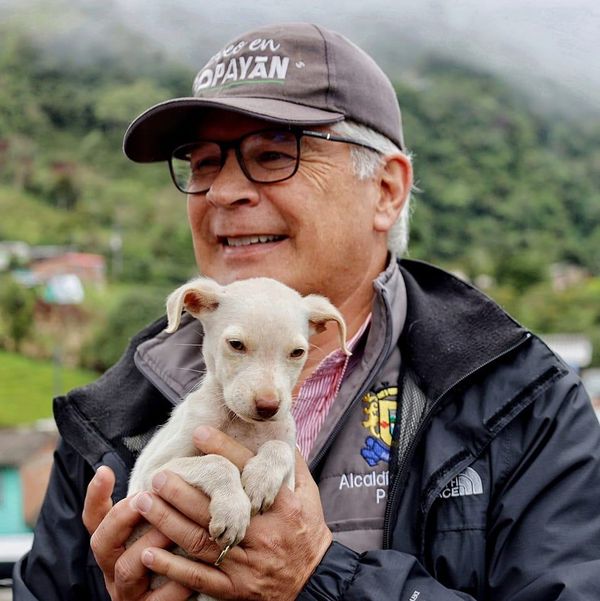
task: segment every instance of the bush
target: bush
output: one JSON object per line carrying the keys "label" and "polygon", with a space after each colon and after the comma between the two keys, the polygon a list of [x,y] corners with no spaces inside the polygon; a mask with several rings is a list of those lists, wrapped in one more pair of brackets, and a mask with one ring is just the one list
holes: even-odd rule
{"label": "bush", "polygon": [[132,336],[146,325],[158,318],[164,313],[164,294],[151,294],[145,289],[143,293],[137,292],[131,292],[126,295],[109,311],[105,323],[99,325],[94,334],[82,350],[81,357],[82,366],[99,371],[104,371],[118,360]]}
{"label": "bush", "polygon": [[33,324],[35,307],[35,294],[33,290],[26,288],[19,284],[9,277],[4,277],[0,283],[0,312],[2,316],[6,332],[13,346],[14,350],[19,351],[21,344],[30,331]]}

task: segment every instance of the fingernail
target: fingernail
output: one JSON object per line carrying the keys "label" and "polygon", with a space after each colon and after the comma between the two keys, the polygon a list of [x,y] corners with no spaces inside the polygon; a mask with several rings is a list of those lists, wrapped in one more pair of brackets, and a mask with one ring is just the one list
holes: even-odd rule
{"label": "fingernail", "polygon": [[194,438],[196,442],[202,443],[206,442],[210,438],[211,432],[209,428],[203,426],[199,426],[194,432]]}
{"label": "fingernail", "polygon": [[152,500],[151,496],[147,493],[142,493],[138,495],[135,502],[137,508],[140,512],[144,513],[148,512],[151,508],[152,504]]}
{"label": "fingernail", "polygon": [[149,549],[145,549],[147,550],[144,550],[141,557],[142,561],[147,567],[151,566],[154,560],[154,554]]}
{"label": "fingernail", "polygon": [[95,487],[96,486],[101,486],[103,482],[105,476],[104,476],[107,469],[105,466],[100,466],[97,470],[95,474],[93,479]]}
{"label": "fingernail", "polygon": [[164,485],[167,479],[167,475],[163,472],[159,472],[153,477],[152,482],[152,486],[153,490],[158,492]]}

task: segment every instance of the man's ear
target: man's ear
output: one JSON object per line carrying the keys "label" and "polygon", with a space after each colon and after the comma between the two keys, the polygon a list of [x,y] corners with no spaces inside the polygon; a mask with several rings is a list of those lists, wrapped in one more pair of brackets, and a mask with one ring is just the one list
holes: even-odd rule
{"label": "man's ear", "polygon": [[385,164],[380,168],[379,177],[379,197],[375,208],[374,227],[376,231],[387,233],[396,221],[405,204],[408,199],[413,182],[413,175],[411,162],[407,156],[401,153],[396,153],[384,157]]}
{"label": "man's ear", "polygon": [[214,281],[208,278],[196,278],[178,288],[168,296],[166,303],[168,323],[166,330],[169,333],[173,333],[178,327],[180,322],[182,310],[184,309],[197,318],[206,313],[213,311],[218,307],[223,291],[222,287]]}
{"label": "man's ear", "polygon": [[346,341],[347,335],[346,324],[341,314],[335,306],[326,298],[315,294],[311,294],[303,298],[309,312],[308,318],[310,327],[313,332],[319,333],[325,330],[327,321],[335,321],[338,327],[341,348],[346,355],[352,354],[347,347]]}

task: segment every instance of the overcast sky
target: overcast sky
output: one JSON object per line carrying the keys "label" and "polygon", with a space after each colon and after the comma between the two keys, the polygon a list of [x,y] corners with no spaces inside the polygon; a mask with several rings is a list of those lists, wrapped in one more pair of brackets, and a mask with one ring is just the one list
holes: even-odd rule
{"label": "overcast sky", "polygon": [[[574,111],[594,112],[600,117],[600,0],[372,0],[368,2],[364,0],[249,0],[103,0],[0,0],[0,8],[9,6],[20,13],[32,31],[43,34],[36,18],[26,19],[32,4],[47,6],[48,17],[54,15],[67,41],[74,41],[68,23],[75,24],[87,39],[94,40],[94,31],[102,44],[111,43],[107,38],[117,24],[143,32],[175,58],[199,69],[208,57],[230,38],[248,29],[270,22],[296,20],[316,22],[344,33],[372,54],[392,76],[429,51],[495,72],[525,88],[542,102],[561,103]],[[65,12],[53,7],[62,3],[79,13],[76,19],[65,19]]]}
{"label": "overcast sky", "polygon": [[539,94],[552,94],[555,83],[574,101],[600,109],[600,0],[372,0],[330,0],[317,2],[308,0],[255,0],[245,3],[238,0],[217,0],[213,3],[196,0],[115,0],[131,18],[131,23],[137,23],[151,31],[155,39],[166,39],[168,47],[190,63],[197,63],[198,48],[208,41],[217,45],[244,30],[264,23],[283,20],[306,20],[320,23],[346,34],[369,51],[386,55],[378,58],[390,69],[392,60],[401,61],[403,54],[410,53],[412,47],[422,50],[434,50],[447,56],[497,71],[524,85],[532,84]]}

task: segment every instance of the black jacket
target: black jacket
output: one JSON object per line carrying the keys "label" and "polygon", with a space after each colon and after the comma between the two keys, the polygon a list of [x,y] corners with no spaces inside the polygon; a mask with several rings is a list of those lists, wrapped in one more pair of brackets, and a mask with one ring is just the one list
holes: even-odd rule
{"label": "black jacket", "polygon": [[[408,298],[407,320],[400,341],[402,358],[428,399],[425,416],[405,454],[390,463],[390,484],[385,517],[384,549],[359,554],[334,542],[299,597],[303,601],[343,600],[445,601],[471,599],[491,601],[589,601],[600,598],[600,430],[588,398],[576,376],[544,344],[518,325],[490,300],[452,276],[421,262],[401,261]],[[135,347],[164,328],[164,321],[158,321],[137,336],[121,361],[97,382],[56,401],[55,412],[64,438],[56,453],[50,485],[36,530],[33,549],[15,568],[14,601],[108,599],[101,574],[89,549],[89,538],[80,520],[85,489],[96,467],[107,463],[117,474],[115,500],[125,496],[128,472],[135,458],[129,443],[148,431],[148,424],[164,422],[172,405],[140,374],[132,361]],[[310,467],[318,476],[319,463]]]}

